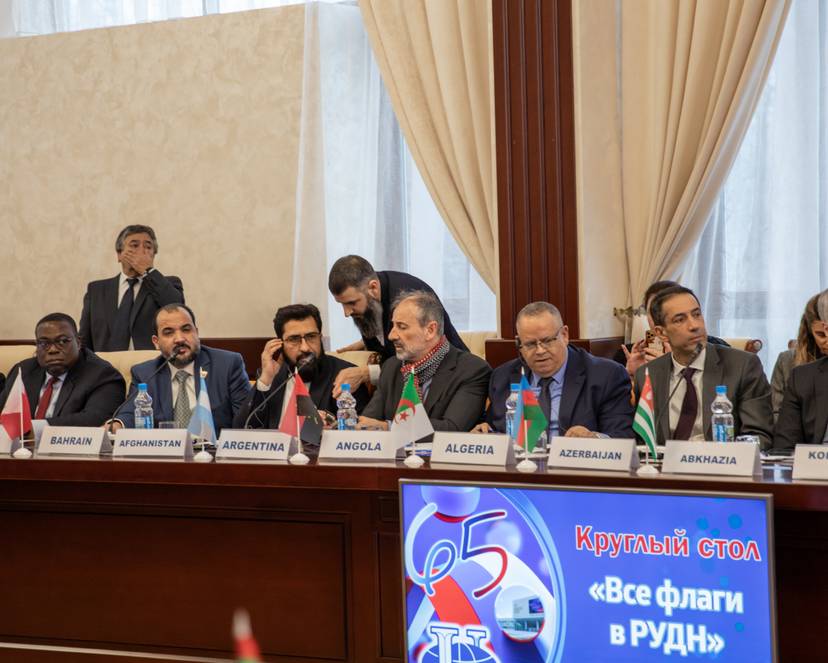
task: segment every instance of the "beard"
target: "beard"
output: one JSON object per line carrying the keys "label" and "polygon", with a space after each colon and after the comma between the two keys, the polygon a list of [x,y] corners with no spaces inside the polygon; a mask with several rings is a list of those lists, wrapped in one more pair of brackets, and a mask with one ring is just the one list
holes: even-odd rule
{"label": "beard", "polygon": [[367,307],[365,313],[360,315],[352,314],[351,317],[363,338],[374,338],[379,336],[383,333],[382,324],[382,316],[383,312],[381,303],[366,293],[367,303]]}
{"label": "beard", "polygon": [[[321,346],[319,355],[302,366],[298,372],[304,383],[312,383],[319,375],[321,371],[321,362],[325,354],[324,346]],[[297,365],[302,363],[302,359],[313,353],[308,352],[298,356],[295,363],[285,356],[285,362],[290,372],[294,371]]]}
{"label": "beard", "polygon": [[[200,342],[195,342],[192,346],[181,344],[172,348],[171,354],[172,358],[170,362],[175,368],[184,368],[194,361],[200,350]],[[186,352],[180,353],[176,351],[183,347]]]}

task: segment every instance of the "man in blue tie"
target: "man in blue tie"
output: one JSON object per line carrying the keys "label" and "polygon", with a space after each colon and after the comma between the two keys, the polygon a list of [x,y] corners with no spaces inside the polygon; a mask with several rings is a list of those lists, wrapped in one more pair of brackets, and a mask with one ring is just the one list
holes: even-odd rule
{"label": "man in blue tie", "polygon": [[548,436],[633,438],[630,380],[624,368],[611,360],[595,357],[586,351],[569,345],[568,330],[558,309],[550,303],[540,301],[528,304],[518,314],[516,321],[516,342],[520,357],[499,367],[492,374],[489,389],[490,404],[485,422],[475,430],[506,432],[505,403],[510,394],[511,384],[519,383],[522,370],[531,385],[539,389],[538,400],[548,422]]}

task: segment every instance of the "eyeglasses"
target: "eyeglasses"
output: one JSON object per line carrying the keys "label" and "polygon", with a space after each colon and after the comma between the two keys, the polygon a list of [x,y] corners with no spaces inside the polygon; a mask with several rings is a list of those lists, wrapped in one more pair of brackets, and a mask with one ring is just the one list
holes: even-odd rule
{"label": "eyeglasses", "polygon": [[554,343],[558,341],[560,335],[564,328],[562,325],[553,336],[543,339],[534,340],[534,341],[523,342],[518,338],[514,339],[519,350],[520,348],[531,354],[536,353],[540,347],[541,348],[548,352],[552,351]]}
{"label": "eyeglasses", "polygon": [[321,336],[321,332],[313,332],[302,335],[292,335],[284,338],[283,340],[284,344],[294,347],[300,346],[303,340],[309,345],[318,341]]}
{"label": "eyeglasses", "polygon": [[43,350],[47,350],[54,345],[60,350],[65,350],[73,343],[74,339],[69,337],[62,337],[55,339],[37,339],[36,344],[37,348]]}

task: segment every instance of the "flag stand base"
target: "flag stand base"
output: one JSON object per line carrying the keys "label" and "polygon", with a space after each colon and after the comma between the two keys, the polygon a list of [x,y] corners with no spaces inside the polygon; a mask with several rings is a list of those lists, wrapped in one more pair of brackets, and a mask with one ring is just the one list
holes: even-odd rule
{"label": "flag stand base", "polygon": [[535,472],[538,466],[535,462],[527,458],[525,458],[516,465],[516,469],[521,472]]}
{"label": "flag stand base", "polygon": [[289,457],[289,462],[292,464],[298,464],[302,465],[307,464],[310,460],[308,456],[301,452],[299,452]]}
{"label": "flag stand base", "polygon": [[414,468],[419,468],[424,464],[424,460],[419,456],[413,453],[405,457],[404,463],[407,467]]}
{"label": "flag stand base", "polygon": [[193,458],[194,461],[199,462],[205,463],[212,462],[213,458],[212,454],[203,449],[197,453]]}
{"label": "flag stand base", "polygon": [[28,459],[32,457],[32,451],[21,445],[11,456],[16,459]]}
{"label": "flag stand base", "polygon": [[653,476],[659,474],[659,470],[653,465],[647,464],[643,464],[645,465],[640,466],[637,471],[637,475],[646,475]]}

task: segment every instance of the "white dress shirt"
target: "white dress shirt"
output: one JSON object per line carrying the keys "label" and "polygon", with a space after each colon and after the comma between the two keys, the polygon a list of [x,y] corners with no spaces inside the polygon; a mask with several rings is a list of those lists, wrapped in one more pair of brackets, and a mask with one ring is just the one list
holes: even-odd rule
{"label": "white dress shirt", "polygon": [[[671,355],[672,365],[668,394],[672,393],[673,388],[680,382],[669,405],[669,432],[671,438],[676,428],[680,417],[682,404],[686,391],[686,382],[682,374],[685,367],[677,362],[675,357]],[[688,367],[696,369],[692,377],[692,382],[696,390],[698,402],[698,408],[691,435],[689,440],[704,440],[703,417],[702,382],[706,351],[705,347],[699,355]]]}

